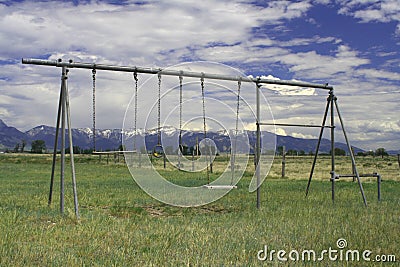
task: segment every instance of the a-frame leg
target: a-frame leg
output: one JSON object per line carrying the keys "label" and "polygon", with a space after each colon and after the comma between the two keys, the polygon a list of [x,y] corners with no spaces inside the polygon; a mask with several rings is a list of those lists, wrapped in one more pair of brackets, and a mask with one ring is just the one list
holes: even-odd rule
{"label": "a-frame leg", "polygon": [[78,203],[77,190],[76,181],[75,168],[74,159],[73,144],[72,137],[71,118],[70,111],[68,87],[66,85],[65,92],[65,99],[66,107],[67,119],[68,131],[69,141],[70,155],[70,159],[72,178],[72,182],[74,201],[74,207],[76,218],[79,219],[79,210]]}
{"label": "a-frame leg", "polygon": [[52,201],[52,197],[54,181],[54,177],[57,151],[58,141],[60,130],[60,122],[61,124],[61,148],[60,146],[61,154],[60,181],[60,213],[63,214],[64,212],[64,186],[65,170],[65,166],[66,132],[66,123],[67,121],[70,150],[72,181],[73,191],[74,197],[75,213],[77,218],[79,219],[78,199],[77,196],[76,181],[74,159],[72,137],[72,133],[70,113],[69,99],[67,82],[68,76],[68,70],[66,67],[62,67],[62,71],[61,86],[59,103],[56,126],[56,133],[54,146],[52,168],[50,186],[50,191],[49,195],[48,204],[50,205]]}
{"label": "a-frame leg", "polygon": [[[52,167],[50,185],[48,204],[50,206],[52,201],[52,197],[54,181],[54,177],[56,161],[57,150],[58,142],[59,131],[61,115],[61,110],[63,98],[63,81],[61,81],[60,95],[59,100],[58,111],[57,115],[56,128],[55,138],[53,155],[52,162]],[[63,79],[63,75],[62,78],[60,79]]]}
{"label": "a-frame leg", "polygon": [[312,166],[306,190],[306,197],[308,194],[309,190],[315,167],[317,158],[318,156],[320,146],[324,130],[328,112],[329,111],[329,107],[331,102],[330,97],[328,97],[325,111],[322,123],[320,132],[316,149]]}
{"label": "a-frame leg", "polygon": [[352,152],[351,146],[348,139],[345,129],[343,121],[340,113],[338,104],[337,103],[337,99],[335,96],[334,101],[334,102],[336,109],[341,125],[342,129],[345,139],[350,155],[352,163],[352,165],[360,190],[363,200],[365,206],[367,206],[367,202],[366,199],[362,185],[358,171],[356,165],[353,150]]}

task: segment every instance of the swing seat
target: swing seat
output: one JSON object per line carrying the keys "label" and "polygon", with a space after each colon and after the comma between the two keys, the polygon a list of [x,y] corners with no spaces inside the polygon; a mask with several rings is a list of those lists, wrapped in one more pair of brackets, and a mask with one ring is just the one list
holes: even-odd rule
{"label": "swing seat", "polygon": [[161,145],[157,145],[153,148],[153,152],[152,155],[157,158],[160,158],[164,156],[164,151],[162,146]]}
{"label": "swing seat", "polygon": [[210,189],[235,189],[238,187],[235,185],[215,185],[205,184],[207,185],[203,185],[203,188]]}

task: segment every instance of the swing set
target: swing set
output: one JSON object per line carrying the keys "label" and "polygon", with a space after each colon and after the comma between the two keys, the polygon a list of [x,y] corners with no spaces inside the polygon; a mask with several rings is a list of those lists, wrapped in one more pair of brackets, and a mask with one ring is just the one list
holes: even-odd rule
{"label": "swing set", "polygon": [[[124,151],[122,152],[138,153],[136,144],[138,100],[138,73],[145,74],[157,75],[158,81],[157,116],[157,144],[152,148],[151,155],[156,158],[163,158],[165,167],[166,154],[162,145],[161,134],[161,90],[162,76],[174,76],[179,78],[179,114],[178,161],[178,169],[180,169],[183,152],[182,136],[183,90],[182,82],[184,77],[199,78],[201,89],[203,131],[206,148],[205,158],[206,162],[207,183],[204,187],[210,189],[231,189],[236,187],[233,183],[233,177],[230,185],[211,185],[210,180],[210,173],[212,169],[211,148],[208,142],[207,133],[205,101],[205,79],[232,81],[237,81],[237,101],[234,137],[231,147],[231,158],[230,167],[233,174],[235,166],[239,114],[241,86],[242,82],[255,83],[256,109],[255,120],[256,128],[255,157],[255,171],[257,196],[256,207],[260,209],[260,193],[261,177],[260,173],[261,141],[261,126],[266,125],[278,126],[311,127],[321,128],[306,191],[306,197],[308,194],[316,163],[323,134],[325,128],[330,128],[331,154],[331,169],[330,174],[332,201],[335,201],[335,181],[341,177],[352,177],[357,180],[364,205],[368,206],[360,178],[364,175],[358,173],[353,152],[346,133],[333,87],[326,84],[318,84],[294,81],[264,79],[259,77],[234,76],[206,73],[202,72],[180,71],[156,68],[151,68],[105,65],[75,62],[71,60],[64,62],[60,59],[55,61],[36,59],[22,59],[22,64],[28,64],[61,67],[61,85],[56,126],[56,131],[53,156],[49,198],[47,203],[51,205],[52,197],[57,150],[61,122],[61,162],[60,185],[60,212],[64,214],[64,188],[65,168],[66,124],[68,128],[69,146],[73,147],[72,141],[71,122],[68,87],[68,73],[70,68],[92,69],[92,90],[93,152],[96,153],[96,70],[124,72],[133,73],[135,96],[133,100],[134,108],[134,122],[133,151]],[[263,84],[285,85],[327,90],[329,93],[322,123],[321,125],[312,125],[265,122],[261,122],[260,93]],[[334,140],[335,132],[335,107],[349,152],[353,168],[353,175],[339,175],[335,170],[335,144]],[[70,149],[72,180],[75,210],[76,215],[79,219],[79,213],[73,149]],[[325,124],[330,112],[330,125]]]}

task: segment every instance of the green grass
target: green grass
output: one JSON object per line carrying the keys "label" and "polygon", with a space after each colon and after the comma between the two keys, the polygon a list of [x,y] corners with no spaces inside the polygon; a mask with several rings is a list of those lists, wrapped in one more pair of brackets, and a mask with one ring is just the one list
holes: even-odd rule
{"label": "green grass", "polygon": [[[280,159],[276,159],[269,176],[261,188],[261,209],[255,209],[255,194],[248,192],[247,188],[253,166],[249,166],[245,177],[239,182],[239,187],[218,201],[199,208],[182,208],[167,206],[151,198],[136,185],[124,164],[105,164],[104,159],[100,164],[96,157],[80,156],[76,158],[76,168],[81,219],[77,221],[74,215],[69,173],[67,170],[66,211],[64,216],[59,215],[58,204],[59,184],[56,180],[52,207],[47,207],[47,200],[52,157],[25,155],[0,155],[0,266],[221,266],[259,266],[264,265],[293,266],[294,262],[282,263],[276,260],[262,262],[257,259],[257,252],[267,245],[269,249],[299,250],[310,249],[321,251],[330,247],[335,248],[337,238],[345,238],[348,243],[348,249],[371,250],[374,254],[396,254],[397,263],[385,263],[384,266],[398,266],[400,259],[399,245],[400,241],[400,189],[399,168],[396,159],[360,158],[357,163],[364,168],[360,172],[379,172],[383,175],[382,192],[382,202],[378,202],[376,196],[376,183],[374,179],[362,180],[369,206],[364,208],[357,183],[340,180],[336,183],[336,202],[331,202],[329,175],[329,157],[319,160],[309,197],[305,199],[304,192],[312,159],[308,157],[300,158],[287,158],[287,178],[280,179]],[[161,171],[172,180],[193,183],[206,183],[204,175],[192,176],[169,167]],[[345,266],[346,262],[334,262],[326,260],[322,262],[297,262],[297,265],[318,266]],[[343,172],[351,172],[346,158],[338,158],[338,169]],[[349,262],[349,266],[375,266],[376,263],[360,262]],[[216,166],[215,177],[220,169]],[[224,160],[219,160],[218,164],[223,164]]]}

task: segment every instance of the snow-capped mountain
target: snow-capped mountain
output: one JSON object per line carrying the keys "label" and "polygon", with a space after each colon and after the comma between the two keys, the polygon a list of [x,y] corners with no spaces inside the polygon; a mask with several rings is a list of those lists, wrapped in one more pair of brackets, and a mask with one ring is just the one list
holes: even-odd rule
{"label": "snow-capped mountain", "polygon": [[[132,129],[95,129],[96,151],[115,150],[121,146],[123,140],[130,146],[135,141],[138,149],[143,149],[140,144],[145,144],[147,150],[150,150],[158,144],[158,133],[157,129],[152,129],[145,131],[141,128],[136,131]],[[32,140],[44,140],[46,144],[47,149],[53,149],[54,145],[56,129],[50,126],[42,125],[32,128],[24,133],[13,127],[9,127],[0,119],[0,149],[8,148],[12,149],[24,140],[28,149]],[[287,150],[305,151],[307,153],[315,150],[317,140],[313,139],[304,139],[287,136],[282,136],[276,135],[276,147],[285,145]],[[74,146],[78,146],[82,149],[93,149],[93,130],[89,128],[77,128],[72,130],[72,135]],[[215,132],[211,131],[207,132],[207,137],[213,140],[220,152],[225,152],[229,151],[231,143],[228,132],[223,130]],[[184,130],[181,132],[182,140],[182,144],[188,147],[194,147],[204,136],[203,131],[190,131]],[[163,144],[176,144],[179,138],[180,130],[170,126],[164,126],[161,132]],[[256,139],[255,131],[246,131],[252,152]],[[321,143],[320,152],[330,152],[330,141],[324,138]],[[347,151],[347,146],[342,143],[336,143],[336,147]],[[273,133],[263,132],[263,138],[269,138],[274,137]],[[356,153],[364,150],[358,148],[354,148]],[[238,136],[245,133],[242,131],[238,131]],[[59,147],[62,140],[59,140]],[[132,146],[125,149],[132,149]]]}

